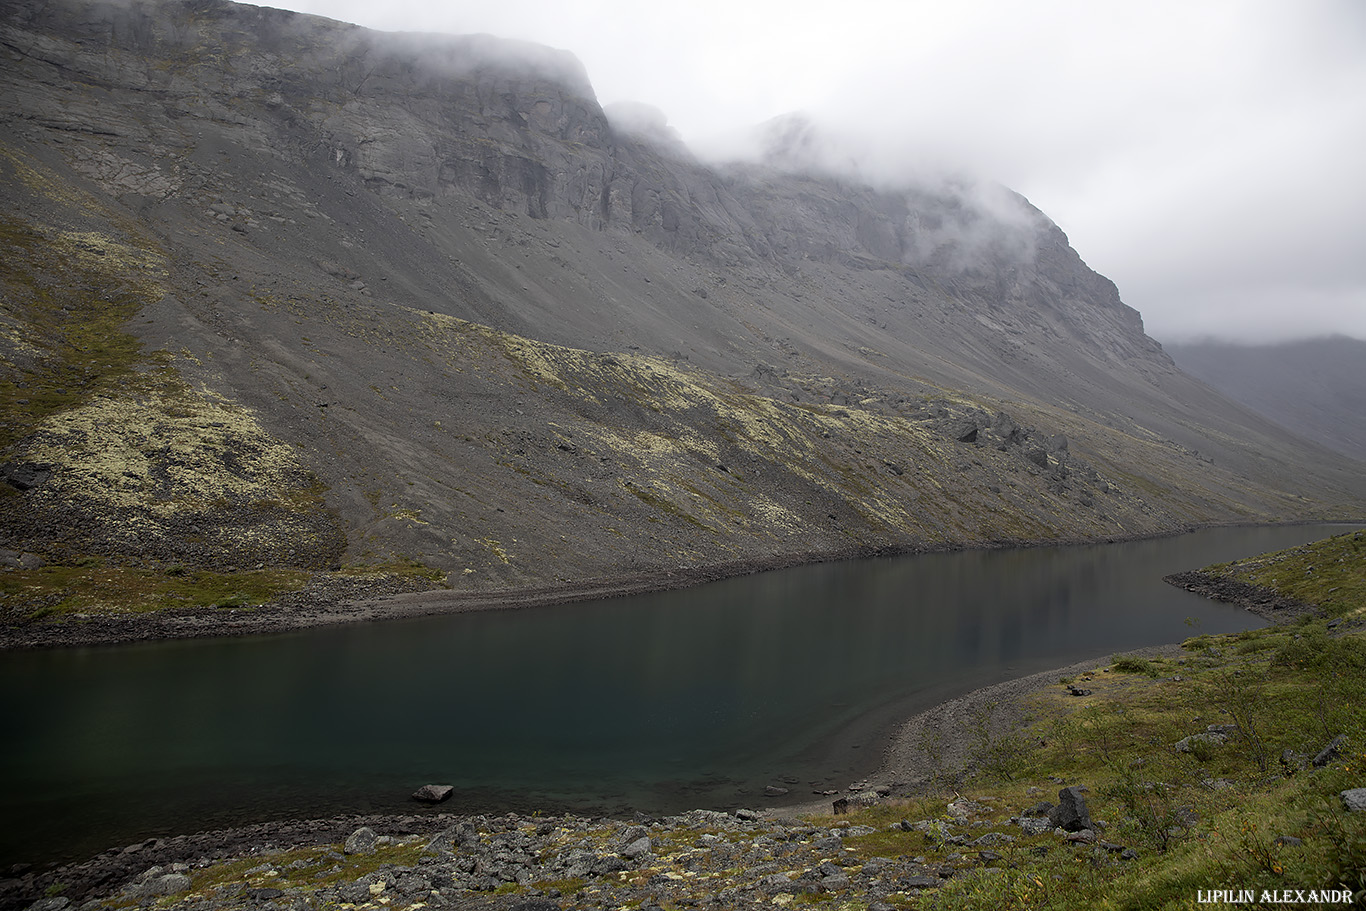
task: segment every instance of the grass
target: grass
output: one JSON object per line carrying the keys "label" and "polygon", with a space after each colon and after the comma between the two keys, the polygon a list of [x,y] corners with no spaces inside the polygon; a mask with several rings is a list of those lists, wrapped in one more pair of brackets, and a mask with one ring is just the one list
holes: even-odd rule
{"label": "grass", "polygon": [[[189,567],[179,563],[118,564],[101,557],[85,556],[64,564],[0,572],[0,608],[32,620],[65,618],[74,615],[127,615],[171,609],[257,607],[303,587],[324,575],[311,570],[271,568],[227,572]],[[447,574],[418,561],[397,557],[382,562],[346,564],[332,575],[353,579],[407,578],[444,587]]]}
{"label": "grass", "polygon": [[1311,544],[1257,557],[1205,567],[1205,572],[1272,589],[1283,596],[1314,605],[1332,618],[1366,613],[1366,575],[1358,571],[1366,559],[1366,531],[1353,531]]}
{"label": "grass", "polygon": [[[904,897],[902,908],[1187,908],[1201,889],[1275,890],[1348,887],[1363,898],[1366,884],[1366,814],[1345,813],[1338,792],[1366,784],[1366,634],[1321,615],[1286,626],[1187,640],[1188,657],[1173,661],[1124,657],[1090,675],[1091,697],[1066,697],[1061,687],[1038,700],[1038,719],[1025,736],[1041,746],[1018,757],[1008,775],[981,773],[962,789],[989,807],[986,828],[1015,833],[1014,843],[994,850],[1004,855],[1001,873],[956,876],[932,893]],[[1331,616],[1353,615],[1360,611],[1341,592],[1366,591],[1366,549],[1360,532],[1231,565],[1247,567],[1259,585],[1280,578],[1298,599],[1324,598]],[[1055,779],[1087,785],[1091,817],[1107,822],[1101,838],[1135,848],[1138,858],[1124,862],[1109,852],[1064,850],[1052,833],[1023,838],[1007,818],[1058,788]],[[838,822],[875,826],[878,832],[845,841],[864,859],[880,856],[944,856],[946,850],[922,832],[887,829],[897,817],[933,818],[943,799],[865,809]],[[1231,725],[1227,741],[1179,754],[1172,744],[1213,724]],[[1320,768],[1305,765],[1320,748],[1342,732],[1349,736],[1350,752]]]}
{"label": "grass", "polygon": [[132,566],[111,564],[98,556],[74,560],[69,564],[0,572],[0,608],[26,613],[30,620],[78,614],[92,615],[142,613],[166,609],[203,607],[228,608],[256,606],[271,600],[280,594],[302,588],[314,574],[304,570],[265,569],[234,572],[188,569],[179,564]]}
{"label": "grass", "polygon": [[385,560],[365,563],[350,563],[341,567],[338,574],[354,577],[400,576],[424,580],[446,588],[447,573],[415,559],[399,556],[393,556]]}
{"label": "grass", "polygon": [[1130,656],[1115,659],[1112,665],[1113,670],[1123,673],[1134,673],[1156,678],[1162,676],[1163,668],[1158,664],[1148,659]]}
{"label": "grass", "polygon": [[124,326],[146,304],[160,296],[161,259],[155,250],[130,246],[95,232],[79,233],[35,226],[9,215],[0,216],[0,286],[6,293],[5,314],[23,325],[23,343],[28,355],[0,377],[0,453],[10,448],[38,427],[49,416],[73,408],[100,392],[117,391],[132,375],[143,358],[142,345]]}

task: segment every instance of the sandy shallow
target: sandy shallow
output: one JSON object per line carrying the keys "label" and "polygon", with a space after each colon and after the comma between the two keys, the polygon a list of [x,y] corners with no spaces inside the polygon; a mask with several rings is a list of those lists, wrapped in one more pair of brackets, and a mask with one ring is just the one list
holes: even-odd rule
{"label": "sandy shallow", "polygon": [[[989,717],[989,731],[993,738],[1017,729],[1031,713],[1031,701],[1042,692],[1062,688],[1059,680],[1110,665],[1111,654],[989,685],[943,702],[905,719],[885,748],[879,769],[866,779],[868,788],[890,789],[889,799],[922,795],[935,787],[935,778],[956,778],[971,767],[971,754],[978,742],[979,718]],[[850,794],[843,792],[768,811],[769,816],[832,813],[832,801]],[[1117,654],[1140,657],[1179,657],[1186,653],[1179,643],[1125,651]],[[935,753],[926,747],[933,742]]]}

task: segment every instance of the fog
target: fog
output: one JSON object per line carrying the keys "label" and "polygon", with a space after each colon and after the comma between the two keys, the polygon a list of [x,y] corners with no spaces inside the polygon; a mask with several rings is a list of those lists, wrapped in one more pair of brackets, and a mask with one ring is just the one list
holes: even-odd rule
{"label": "fog", "polygon": [[815,152],[876,182],[950,175],[964,186],[1003,184],[1022,194],[1061,227],[1088,264],[1116,281],[1126,302],[1141,311],[1150,334],[1165,342],[1207,337],[1256,343],[1339,332],[1366,340],[1366,170],[1358,164],[1366,144],[1366,5],[1352,0],[1221,0],[1102,4],[1071,0],[878,3],[852,0],[837,5],[705,0],[666,5],[617,0],[388,0],[281,0],[277,5],[382,29],[494,34],[569,49],[582,61],[601,103],[641,102],[663,112],[664,121],[638,107],[618,106],[660,136],[677,137],[704,158],[754,154],[756,129],[798,111],[830,147]]}

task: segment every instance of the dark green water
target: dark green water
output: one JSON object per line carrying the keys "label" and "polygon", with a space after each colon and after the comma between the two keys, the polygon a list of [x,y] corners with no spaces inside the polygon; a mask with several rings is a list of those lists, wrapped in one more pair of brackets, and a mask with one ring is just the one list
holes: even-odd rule
{"label": "dark green water", "polygon": [[1182,640],[1195,632],[1226,632],[1261,625],[1253,615],[1187,594],[1159,581],[1166,573],[1303,543],[1347,530],[1342,525],[1210,530],[1163,540],[1094,546],[941,554],[823,564],[733,579],[689,590],[532,610],[467,614],[244,640],[191,641],[101,649],[0,654],[0,819],[0,863],[77,857],[145,838],[272,818],[359,812],[413,812],[410,791],[428,781],[454,784],[458,796],[440,809],[490,813],[537,809],[608,813],[765,805],[763,786],[787,782],[799,798],[816,786],[841,787],[874,768],[897,719],[951,696],[1001,680],[1117,651]]}

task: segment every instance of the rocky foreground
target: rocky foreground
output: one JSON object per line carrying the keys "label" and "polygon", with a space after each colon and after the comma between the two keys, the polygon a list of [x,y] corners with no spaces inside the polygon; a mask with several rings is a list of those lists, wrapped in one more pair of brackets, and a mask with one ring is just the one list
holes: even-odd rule
{"label": "rocky foreground", "polygon": [[[273,838],[263,831],[220,833],[216,848],[205,835],[130,846],[61,872],[72,882],[74,895],[58,894],[32,902],[33,911],[169,906],[207,911],[234,908],[443,908],[514,909],[730,907],[812,900],[856,900],[869,909],[890,908],[913,893],[939,888],[945,880],[1004,875],[1011,855],[1023,850],[1041,856],[1062,851],[1094,865],[1123,864],[1138,852],[1103,838],[1104,824],[1090,819],[1081,787],[1061,789],[1057,807],[1037,787],[1021,793],[1030,807],[1003,807],[993,797],[952,799],[935,818],[899,819],[883,826],[841,825],[838,817],[769,819],[744,808],[733,813],[698,810],[678,816],[629,823],[571,817],[391,817],[366,820],[342,840],[315,842],[347,824],[346,820],[276,825]],[[11,889],[6,907],[24,907],[23,896]]]}

